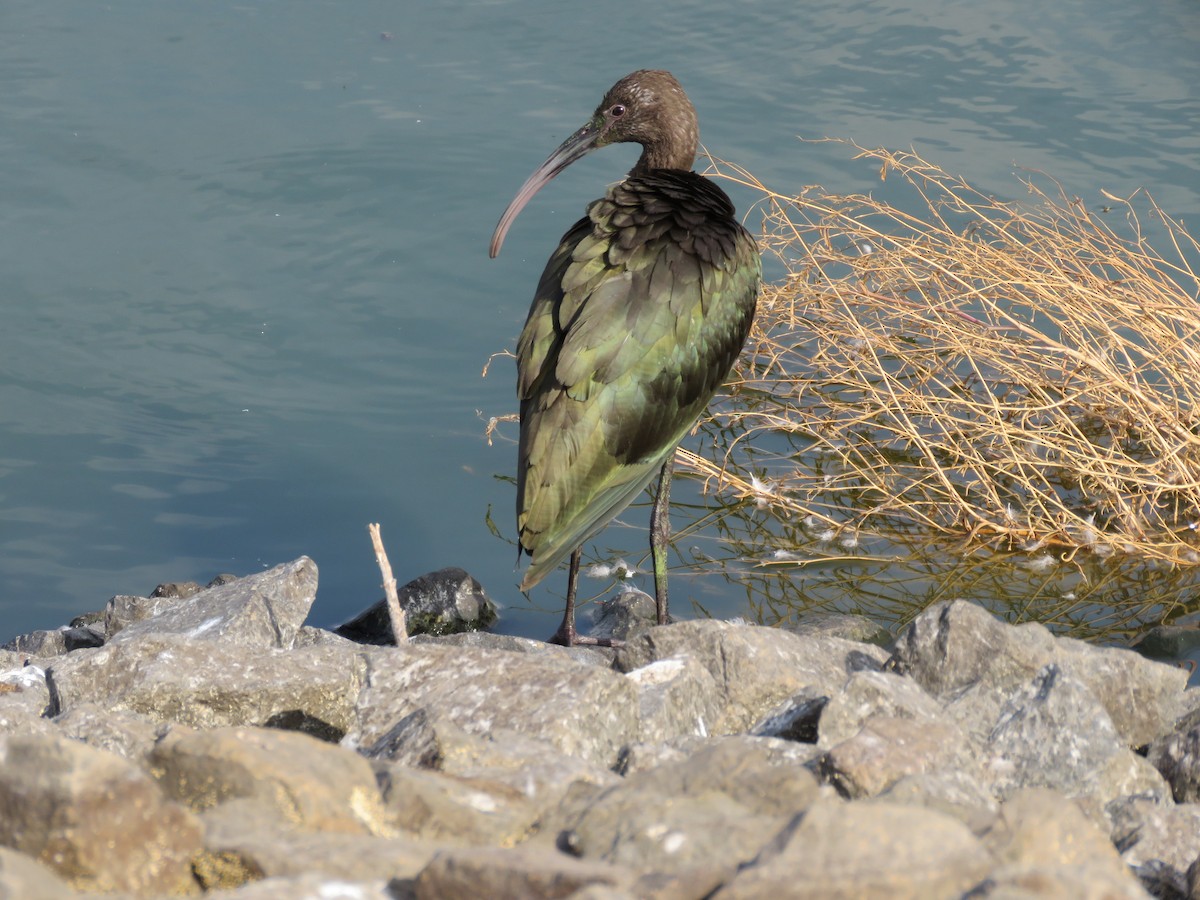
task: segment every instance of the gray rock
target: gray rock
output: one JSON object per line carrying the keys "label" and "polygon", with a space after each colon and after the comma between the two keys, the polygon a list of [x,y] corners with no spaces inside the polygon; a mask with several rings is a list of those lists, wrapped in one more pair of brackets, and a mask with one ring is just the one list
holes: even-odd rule
{"label": "gray rock", "polygon": [[126,710],[114,709],[96,703],[80,703],[53,720],[63,734],[96,748],[117,754],[137,764],[143,763],[158,741],[172,729],[180,729],[185,726],[173,726],[156,721],[146,716]]}
{"label": "gray rock", "polygon": [[633,879],[619,867],[592,861],[577,860],[553,850],[529,847],[508,850],[486,848],[445,850],[437,854],[414,882],[415,900],[444,900],[448,898],[487,897],[496,900],[546,900],[565,897],[589,885],[627,887]]}
{"label": "gray rock", "polygon": [[1005,797],[1022,787],[1053,787],[1071,796],[1095,794],[1102,804],[1128,793],[1166,792],[1140,759],[1127,749],[1102,704],[1087,685],[1053,663],[1044,667],[1026,687],[1011,694],[987,742],[987,771],[999,796]]}
{"label": "gray rock", "polygon": [[748,730],[752,736],[775,737],[796,742],[816,745],[819,737],[819,725],[823,712],[829,702],[829,697],[813,689],[807,689],[783,702],[768,712]]}
{"label": "gray rock", "polygon": [[210,897],[213,891],[233,889],[260,879],[277,879],[319,875],[328,880],[359,881],[380,881],[415,878],[444,844],[403,837],[385,837],[354,832],[295,830],[266,806],[251,802],[232,800],[206,811],[201,817],[204,825],[204,850],[193,862],[198,881]]}
{"label": "gray rock", "polygon": [[1107,810],[1112,822],[1111,838],[1122,859],[1139,878],[1146,889],[1156,897],[1188,896],[1188,868],[1200,855],[1200,804],[1193,803],[1169,806],[1143,799],[1130,797],[1110,805]]}
{"label": "gray rock", "polygon": [[723,793],[713,792],[682,796],[640,795],[631,792],[596,798],[585,815],[571,828],[560,831],[561,846],[581,858],[604,860],[626,870],[701,875],[706,884],[716,886],[732,877],[739,866],[755,858],[764,844],[788,822],[788,817],[751,812]]}
{"label": "gray rock", "polygon": [[710,724],[710,734],[725,734],[743,731],[788,699],[808,689],[828,696],[839,690],[853,671],[880,667],[887,654],[876,647],[835,638],[800,636],[776,629],[737,625],[713,620],[695,620],[651,629],[617,651],[616,667],[627,672],[665,658],[692,656],[713,676],[721,695],[723,711],[719,720]]}
{"label": "gray rock", "polygon": [[783,626],[788,630],[798,635],[832,637],[885,647],[892,643],[893,635],[869,618],[863,616],[833,613],[812,613],[804,615],[799,621]]}
{"label": "gray rock", "polygon": [[1079,807],[1057,791],[1039,788],[1022,790],[1014,794],[1003,804],[997,821],[985,837],[985,843],[1000,864],[990,874],[981,896],[995,897],[1044,896],[1142,897],[1146,895],[1105,834],[1093,824]]}
{"label": "gray rock", "polygon": [[124,638],[125,632],[102,648],[78,651],[60,658],[48,669],[52,711],[56,716],[86,701],[139,713],[160,722],[176,722],[198,728],[251,724],[301,730],[329,740],[338,740],[355,721],[355,706],[367,675],[367,665],[358,646],[319,645],[291,650],[261,650],[251,654],[235,643],[198,641],[184,634],[155,634],[136,639]]}
{"label": "gray rock", "polygon": [[185,809],[167,799],[148,775],[122,758],[61,736],[0,736],[0,845],[11,847],[50,867],[76,890],[183,893],[193,886],[190,859],[201,847],[200,823]]}
{"label": "gray rock", "polygon": [[79,895],[52,870],[28,856],[0,845],[0,897],[24,900],[75,900]]}
{"label": "gray rock", "polygon": [[[103,889],[154,896],[201,887],[212,897],[427,896],[575,896],[577,900],[765,896],[1146,896],[1129,866],[1157,896],[1197,893],[1200,818],[1190,806],[1171,806],[1168,784],[1148,760],[1131,751],[1138,736],[1159,733],[1150,750],[1156,761],[1190,759],[1189,733],[1200,725],[1200,691],[1183,692],[1175,672],[1029,628],[1008,627],[978,610],[952,605],[907,635],[887,672],[879,648],[844,638],[864,635],[859,621],[817,623],[800,634],[706,620],[652,628],[619,651],[561,647],[484,633],[415,640],[404,648],[365,647],[300,622],[316,572],[304,559],[281,570],[171,600],[171,607],[119,629],[107,646],[75,650],[14,671],[28,653],[0,657],[0,763],[0,839],[24,852],[0,851],[0,890],[40,878],[56,898],[62,888],[30,860],[40,856],[61,869],[85,846],[92,869],[113,868]],[[158,881],[166,855],[181,875],[174,887]],[[66,886],[100,888],[99,876],[73,874]],[[66,850],[38,836],[61,826]],[[846,802],[817,773],[860,799]],[[93,616],[72,627],[97,629]]]}
{"label": "gray rock", "polygon": [[1102,703],[1126,745],[1138,747],[1166,732],[1179,713],[1180,696],[1188,676],[1181,669],[1148,660],[1129,650],[1093,646],[1067,638],[1055,639],[1045,627],[1035,622],[1012,626],[996,619],[980,607],[960,601],[935,604],[918,616],[897,640],[895,653],[888,667],[914,678],[937,699],[947,700],[982,683],[1002,691],[1026,683],[1045,666],[1053,663],[1087,685]]}
{"label": "gray rock", "polygon": [[67,652],[65,633],[66,629],[56,629],[54,630],[40,630],[25,634],[16,636],[3,645],[4,650],[19,654],[22,660],[31,657],[39,657],[48,658],[62,655]]}
{"label": "gray rock", "polygon": [[611,648],[580,645],[568,647],[513,635],[502,635],[479,631],[442,635],[414,635],[411,643],[441,646],[472,647],[488,650],[502,650],[511,652],[569,658],[580,663],[610,668],[615,651]]}
{"label": "gray rock", "polygon": [[437,771],[392,764],[378,768],[380,785],[389,820],[403,834],[450,844],[509,846],[525,840],[544,807],[514,787],[497,780],[478,777],[462,777]]}
{"label": "gray rock", "polygon": [[27,721],[44,715],[50,704],[50,694],[44,670],[36,666],[23,666],[0,672],[0,732],[18,730]]}
{"label": "gray rock", "polygon": [[713,896],[718,900],[747,900],[751,898],[812,898],[913,897],[954,897],[966,892],[986,875],[993,861],[979,840],[961,821],[934,810],[873,801],[854,803],[821,802],[813,805],[805,815],[796,817],[760,856]]}
{"label": "gray rock", "polygon": [[366,881],[354,876],[342,878],[312,873],[299,875],[271,877],[253,881],[233,890],[219,890],[204,893],[206,900],[298,900],[390,900],[396,900],[400,895],[392,890],[384,880]]}
{"label": "gray rock", "polygon": [[66,628],[63,632],[63,641],[67,652],[79,649],[102,646],[105,641],[105,635],[102,629],[87,626]]}
{"label": "gray rock", "polygon": [[143,597],[132,595],[115,595],[108,600],[103,614],[102,623],[106,635],[111,638],[128,626],[140,621],[154,617],[178,604],[180,598],[167,596],[151,597]]}
{"label": "gray rock", "polygon": [[608,768],[564,753],[547,742],[505,729],[493,729],[483,734],[469,733],[445,714],[423,708],[404,718],[392,730],[364,752],[374,761],[380,777],[385,779],[391,766],[428,768],[469,779],[482,779],[511,787],[537,803],[542,810],[548,809],[577,783],[600,789],[620,781]]}
{"label": "gray rock", "polygon": [[690,755],[691,750],[676,746],[676,741],[666,743],[648,742],[636,742],[622,748],[615,771],[622,776],[627,776],[662,766],[682,762]]}
{"label": "gray rock", "polygon": [[981,885],[970,893],[971,900],[1038,900],[1062,900],[1066,898],[1098,898],[1102,900],[1150,900],[1150,896],[1133,880],[1126,878],[1114,879],[1112,875],[1087,864],[1067,865],[1009,865],[997,867]]}
{"label": "gray rock", "polygon": [[677,875],[691,872],[713,886],[732,876],[738,866],[754,858],[765,842],[818,797],[819,789],[814,776],[798,762],[792,744],[774,739],[733,736],[698,742],[698,749],[683,761],[640,772],[598,794],[580,796],[543,821],[539,840],[554,840],[582,858],[596,858],[638,871],[654,871]]}
{"label": "gray rock", "polygon": [[371,747],[404,717],[424,707],[444,715],[464,730],[481,735],[500,728],[549,742],[563,752],[606,767],[615,764],[619,748],[637,737],[639,727],[637,690],[631,681],[617,672],[560,658],[467,648],[410,645],[405,648],[364,648],[370,661],[369,679],[358,704],[358,719],[348,739],[356,747]]}
{"label": "gray rock", "polygon": [[249,648],[291,648],[315,598],[318,576],[316,564],[306,556],[292,562],[218,586],[209,588],[184,599],[166,601],[171,604],[151,617],[127,624],[110,638],[110,643],[130,641],[148,635],[179,634],[195,641],[233,643]]}
{"label": "gray rock", "polygon": [[[396,592],[405,615],[408,634],[441,635],[487,629],[497,620],[497,607],[477,580],[462,568],[450,567],[425,574],[407,583]],[[360,643],[379,645],[394,645],[394,640],[386,600],[380,600],[363,612],[333,629],[339,635]]]}
{"label": "gray rock", "polygon": [[934,720],[928,721],[877,715],[866,721],[856,733],[829,750],[821,759],[818,768],[820,774],[844,796],[855,798],[875,796],[906,776],[951,770],[975,775],[979,767],[972,749],[961,730],[952,723]]}
{"label": "gray rock", "polygon": [[610,599],[597,604],[587,634],[597,639],[615,641],[627,641],[635,635],[646,632],[657,624],[656,600],[641,590],[627,589]]}
{"label": "gray rock", "polygon": [[864,671],[851,674],[844,687],[833,694],[820,716],[818,744],[823,748],[830,748],[852,737],[870,720],[879,716],[907,719],[950,727],[951,723],[939,703],[914,680],[887,672]]}
{"label": "gray rock", "polygon": [[1200,801],[1200,721],[1195,724],[1189,724],[1198,717],[1194,714],[1185,718],[1178,730],[1151,743],[1148,749],[1147,759],[1165,778],[1177,803],[1194,803]]}
{"label": "gray rock", "polygon": [[[175,582],[161,583],[154,588],[150,595],[151,598],[177,598],[181,599],[191,597],[204,589],[197,582],[186,581],[184,582]],[[209,583],[208,587],[214,587],[230,583],[237,580],[237,576],[227,575],[219,575],[213,581]]]}
{"label": "gray rock", "polygon": [[878,795],[880,800],[894,803],[927,807],[950,815],[966,824],[976,836],[984,834],[994,824],[1000,805],[980,779],[959,771],[934,771],[904,776]]}
{"label": "gray rock", "polygon": [[172,732],[157,744],[149,758],[150,768],[167,795],[198,812],[232,801],[263,806],[281,821],[298,830],[389,835],[395,832],[386,815],[373,770],[367,760],[355,753],[300,733],[249,727],[232,727],[185,733]]}
{"label": "gray rock", "polygon": [[647,742],[664,742],[682,735],[708,736],[709,730],[721,717],[723,708],[721,691],[709,671],[694,657],[685,655],[658,660],[627,673],[627,679],[637,690],[641,740]]}

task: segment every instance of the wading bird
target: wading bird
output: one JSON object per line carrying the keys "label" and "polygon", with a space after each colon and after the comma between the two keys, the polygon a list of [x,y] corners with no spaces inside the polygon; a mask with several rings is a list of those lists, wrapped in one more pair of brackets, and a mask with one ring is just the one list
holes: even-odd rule
{"label": "wading bird", "polygon": [[567,231],[544,269],[517,347],[520,417],[517,510],[520,550],[532,557],[520,589],[532,588],[570,554],[567,596],[563,621],[552,640],[561,643],[591,642],[575,633],[574,605],[582,544],[618,514],[660,472],[650,528],[658,623],[668,622],[667,567],[669,491],[674,451],[729,373],[749,334],[761,279],[761,260],[754,240],[735,218],[733,205],[721,188],[692,171],[699,140],[696,112],[677,80],[667,71],[641,70],[622,78],[607,93],[589,121],[562,143],[522,186],[498,222],[489,252],[495,258],[511,224],[531,198],[562,170],[591,151],[613,143],[636,142],[644,148],[635,167]]}

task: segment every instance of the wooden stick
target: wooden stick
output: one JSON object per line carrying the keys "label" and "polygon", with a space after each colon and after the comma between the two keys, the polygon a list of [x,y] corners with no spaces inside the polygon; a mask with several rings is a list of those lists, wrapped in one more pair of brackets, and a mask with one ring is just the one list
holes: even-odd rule
{"label": "wooden stick", "polygon": [[376,560],[382,575],[385,593],[394,642],[398,646],[407,645],[408,639],[405,614],[399,603],[395,579],[381,539],[380,524],[368,524],[368,528],[376,555]]}

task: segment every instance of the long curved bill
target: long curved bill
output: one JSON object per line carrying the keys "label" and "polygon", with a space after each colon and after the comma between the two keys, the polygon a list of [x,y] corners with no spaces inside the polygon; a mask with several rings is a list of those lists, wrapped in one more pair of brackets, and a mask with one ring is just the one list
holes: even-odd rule
{"label": "long curved bill", "polygon": [[499,253],[508,229],[525,206],[540,189],[571,164],[596,148],[600,131],[596,122],[589,122],[560,145],[529,177],[519,190],[502,215],[493,234],[488,255],[494,259]]}

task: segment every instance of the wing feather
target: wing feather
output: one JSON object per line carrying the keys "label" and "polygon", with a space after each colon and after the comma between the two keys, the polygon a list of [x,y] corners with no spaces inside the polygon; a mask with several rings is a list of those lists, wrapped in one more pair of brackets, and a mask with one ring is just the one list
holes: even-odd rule
{"label": "wing feather", "polygon": [[567,234],[547,265],[518,344],[518,380],[521,409],[517,511],[521,547],[533,557],[522,587],[532,586],[580,544],[606,524],[641,491],[696,420],[727,375],[746,338],[755,309],[761,263],[753,239],[732,217],[732,206],[719,188],[692,172],[658,171],[617,184]]}

